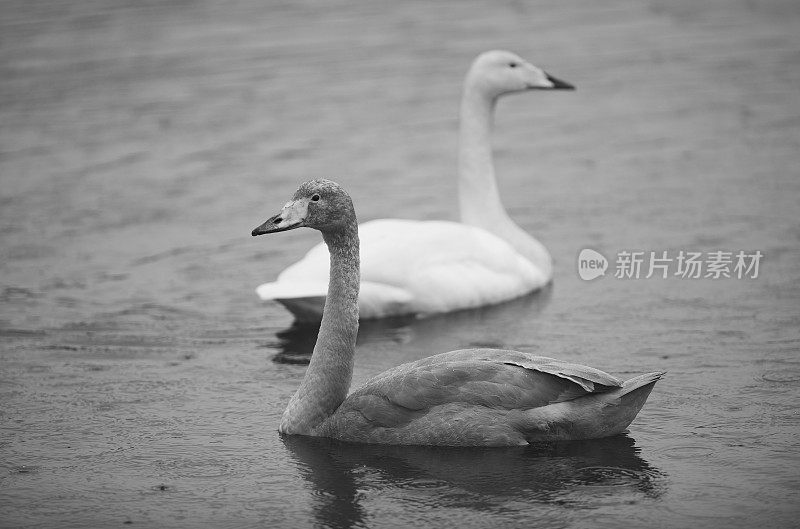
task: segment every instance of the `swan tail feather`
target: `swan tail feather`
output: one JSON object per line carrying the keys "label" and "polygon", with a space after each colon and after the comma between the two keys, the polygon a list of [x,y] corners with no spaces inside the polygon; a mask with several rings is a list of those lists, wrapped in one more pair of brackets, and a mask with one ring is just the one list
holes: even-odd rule
{"label": "swan tail feather", "polygon": [[656,382],[664,376],[665,372],[652,372],[635,377],[623,382],[622,386],[608,391],[593,393],[569,401],[554,403],[544,407],[527,410],[521,428],[528,442],[563,440],[575,440],[608,437],[624,432],[641,410]]}

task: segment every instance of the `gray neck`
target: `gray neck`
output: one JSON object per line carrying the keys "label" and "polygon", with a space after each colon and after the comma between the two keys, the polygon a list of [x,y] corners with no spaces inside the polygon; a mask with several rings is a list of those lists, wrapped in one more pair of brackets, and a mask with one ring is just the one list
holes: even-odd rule
{"label": "gray neck", "polygon": [[493,125],[493,118],[497,97],[486,93],[476,86],[470,85],[468,78],[463,94],[460,113],[459,148],[458,163],[459,180],[458,184],[460,215],[462,223],[484,229],[505,240],[550,277],[552,273],[552,262],[549,254],[542,244],[522,230],[508,215],[501,201],[495,177],[492,152],[491,136]]}
{"label": "gray neck", "polygon": [[314,427],[319,425],[336,410],[346,397],[351,383],[358,324],[359,260],[359,245],[357,227],[354,221],[345,228],[334,232],[322,232],[330,254],[330,279],[320,328],[313,354],[302,383],[290,401],[281,419],[280,432],[312,435]]}

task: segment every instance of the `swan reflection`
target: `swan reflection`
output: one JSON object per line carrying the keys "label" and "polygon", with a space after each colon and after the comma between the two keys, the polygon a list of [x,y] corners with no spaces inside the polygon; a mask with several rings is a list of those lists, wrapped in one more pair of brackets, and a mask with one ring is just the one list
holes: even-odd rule
{"label": "swan reflection", "polygon": [[473,514],[498,513],[535,519],[541,516],[567,516],[564,507],[588,508],[603,505],[623,504],[660,497],[665,491],[666,481],[662,473],[642,458],[634,440],[625,434],[605,439],[551,443],[536,446],[505,448],[456,448],[351,444],[328,439],[299,436],[282,436],[283,441],[303,478],[307,481],[314,515],[321,526],[342,527],[366,525],[367,507],[387,494],[396,499],[423,498],[427,507],[469,509]]}

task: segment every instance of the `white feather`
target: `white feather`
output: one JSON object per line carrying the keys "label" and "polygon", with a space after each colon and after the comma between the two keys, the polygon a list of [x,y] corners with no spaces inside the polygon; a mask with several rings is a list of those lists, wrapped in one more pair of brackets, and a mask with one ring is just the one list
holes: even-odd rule
{"label": "white feather", "polygon": [[[504,209],[496,186],[490,142],[491,123],[496,100],[501,95],[533,88],[554,88],[554,84],[543,71],[507,51],[491,51],[480,55],[473,63],[465,80],[460,115],[459,146],[459,180],[458,191],[461,222],[397,220],[393,219],[375,220],[359,226],[361,245],[361,286],[359,300],[361,318],[366,319],[405,314],[425,315],[499,303],[524,295],[547,284],[552,279],[552,261],[547,249],[513,222]],[[318,244],[301,260],[285,269],[274,282],[260,285],[256,291],[262,299],[280,301],[301,320],[320,320],[327,289],[329,259],[325,244]]]}
{"label": "white feather", "polygon": [[[359,296],[359,309],[362,318],[367,319],[410,313],[431,314],[501,302],[546,285],[548,280],[537,267],[514,250],[507,242],[484,230],[455,222],[439,221],[418,221],[395,219],[380,219],[361,224],[359,228],[361,268],[361,288]],[[328,288],[329,254],[325,245],[321,243],[314,247],[299,261],[285,269],[274,282],[260,285],[256,291],[263,300],[278,300],[285,304],[306,303],[302,298],[324,298]]]}

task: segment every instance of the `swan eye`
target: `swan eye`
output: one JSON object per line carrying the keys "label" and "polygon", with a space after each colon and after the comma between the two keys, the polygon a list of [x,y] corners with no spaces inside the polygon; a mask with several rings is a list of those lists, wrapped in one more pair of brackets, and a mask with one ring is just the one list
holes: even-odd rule
{"label": "swan eye", "polygon": [[320,196],[318,194],[314,194],[311,198],[311,200],[315,202],[320,200]]}
{"label": "swan eye", "polygon": [[514,62],[510,62],[509,65],[509,67],[514,68],[518,67],[518,63]]}

